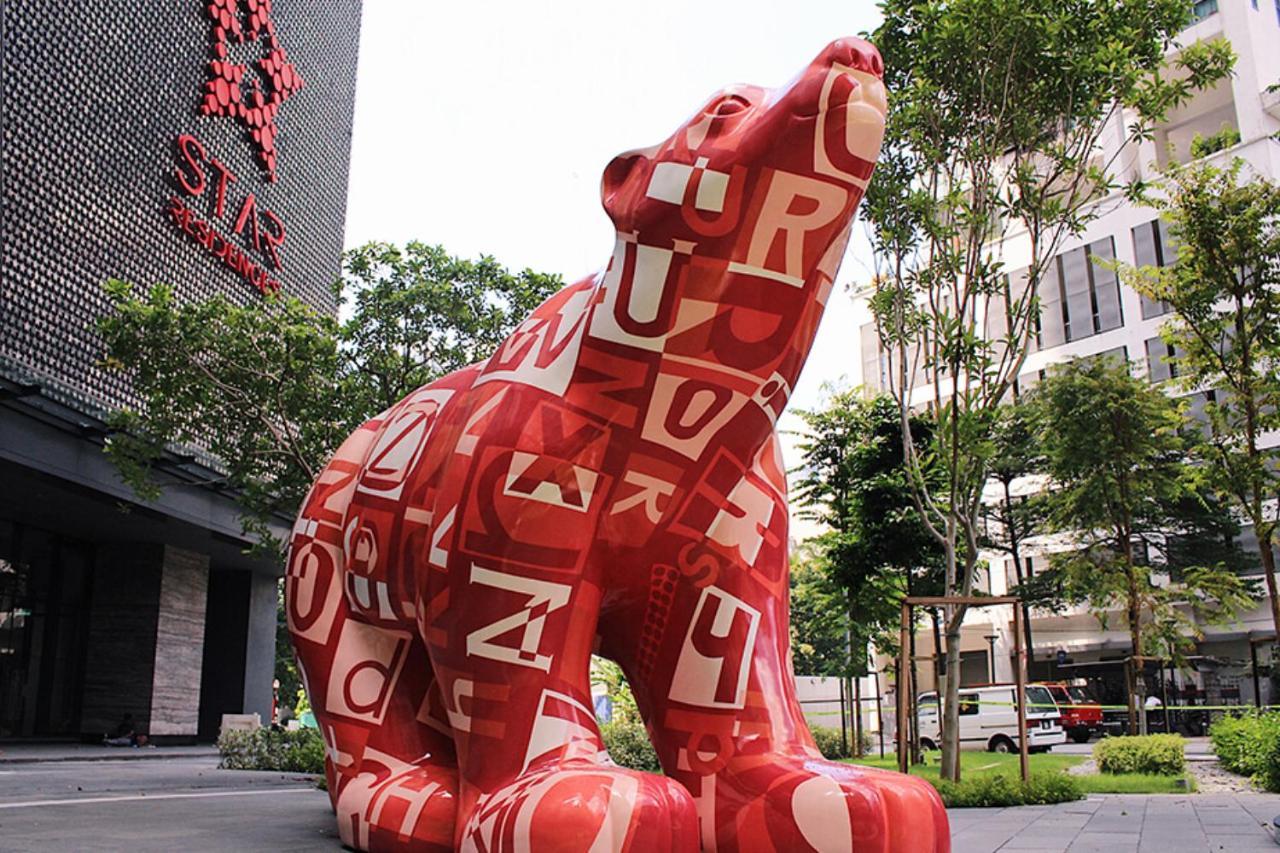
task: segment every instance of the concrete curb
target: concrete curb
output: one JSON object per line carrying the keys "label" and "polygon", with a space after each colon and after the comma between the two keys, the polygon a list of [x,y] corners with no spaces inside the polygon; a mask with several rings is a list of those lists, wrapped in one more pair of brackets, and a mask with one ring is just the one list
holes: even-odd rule
{"label": "concrete curb", "polygon": [[79,753],[68,751],[43,754],[6,754],[0,750],[0,765],[17,764],[32,764],[70,762],[93,762],[143,760],[152,760],[218,757],[216,748],[191,749],[157,748],[153,749],[143,748],[115,747],[108,751],[97,751]]}

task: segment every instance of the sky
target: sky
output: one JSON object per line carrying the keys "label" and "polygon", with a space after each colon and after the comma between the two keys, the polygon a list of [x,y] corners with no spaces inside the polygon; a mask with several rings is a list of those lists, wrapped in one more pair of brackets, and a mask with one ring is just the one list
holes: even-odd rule
{"label": "sky", "polygon": [[[744,82],[772,87],[785,83],[832,40],[874,29],[880,18],[872,0],[768,2],[764,0],[650,0],[638,5],[592,0],[427,3],[420,0],[374,0],[364,4],[345,242],[352,247],[370,240],[435,242],[459,256],[491,255],[507,267],[561,274],[572,282],[603,268],[613,247],[613,230],[599,203],[599,175],[615,154],[663,140],[711,94],[729,83]],[[858,372],[854,305],[841,288],[870,277],[867,244],[857,227],[815,345],[780,426],[784,431],[800,427],[793,410],[821,404],[824,383],[845,384]],[[798,465],[793,440],[783,435],[787,466]],[[793,537],[813,532],[793,526]]]}

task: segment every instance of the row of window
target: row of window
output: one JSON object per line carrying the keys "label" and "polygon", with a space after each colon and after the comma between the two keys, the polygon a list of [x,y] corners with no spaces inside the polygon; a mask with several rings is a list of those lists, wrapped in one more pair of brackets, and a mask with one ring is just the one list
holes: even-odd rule
{"label": "row of window", "polygon": [[[1115,259],[1114,240],[1108,237],[1056,256],[1047,266],[1039,286],[1040,310],[1030,350],[1054,347],[1120,328],[1124,323],[1119,279],[1106,265]],[[1156,219],[1131,229],[1135,263],[1139,266],[1165,266],[1176,258],[1176,248],[1163,221]],[[1018,303],[1026,296],[1027,270],[1012,272],[1006,279],[1007,291],[991,298],[985,318],[984,333],[989,340],[998,341],[1009,337],[1009,302]],[[881,350],[874,322],[861,326],[860,337],[864,385],[876,391],[887,390],[887,363]],[[1169,355],[1161,343],[1147,341],[1147,354],[1154,382],[1173,376],[1166,359]],[[1141,317],[1147,319],[1163,316],[1170,310],[1167,303],[1151,300],[1143,296],[1141,300]],[[915,359],[915,385],[927,380],[921,359]]]}

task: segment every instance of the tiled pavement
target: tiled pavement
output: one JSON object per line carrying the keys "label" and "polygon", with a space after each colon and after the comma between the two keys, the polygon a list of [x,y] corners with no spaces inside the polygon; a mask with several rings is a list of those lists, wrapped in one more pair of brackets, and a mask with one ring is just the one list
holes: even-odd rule
{"label": "tiled pavement", "polygon": [[1273,818],[1280,814],[1280,795],[1254,794],[1204,794],[1187,796],[1169,795],[1094,795],[1083,801],[1050,806],[1032,806],[998,809],[950,809],[954,853],[993,853],[997,851],[1040,851],[1044,853],[1184,853],[1276,853],[1280,850],[1267,830]]}

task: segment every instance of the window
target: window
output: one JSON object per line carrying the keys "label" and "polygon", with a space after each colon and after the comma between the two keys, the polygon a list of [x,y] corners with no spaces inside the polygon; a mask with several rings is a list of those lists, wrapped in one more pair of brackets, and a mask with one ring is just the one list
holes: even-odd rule
{"label": "window", "polygon": [[1192,23],[1198,23],[1213,14],[1219,11],[1218,0],[1196,0],[1192,5]]}
{"label": "window", "polygon": [[1039,297],[1041,312],[1039,342],[1041,348],[1045,349],[1059,346],[1067,341],[1065,329],[1067,318],[1062,289],[1060,284],[1059,265],[1055,262],[1050,262],[1045,267],[1039,283]]}
{"label": "window", "polygon": [[[1028,270],[1023,268],[1002,277],[1003,288],[991,296],[988,302],[984,319],[984,335],[986,340],[994,342],[1005,341],[1010,337],[1011,311],[1021,309],[1025,314],[1027,293],[1029,283]],[[1033,330],[1030,337],[1029,352],[1035,352],[1038,348],[1038,321],[1032,317]],[[1004,344],[996,343],[995,350],[997,358],[1005,352]],[[1018,334],[1025,332],[1025,326],[1019,324]]]}
{"label": "window", "polygon": [[1097,361],[1110,361],[1113,366],[1128,366],[1128,358],[1127,347],[1122,345],[1105,350],[1086,356],[1081,357],[1080,361],[1086,364]]}
{"label": "window", "polygon": [[1149,379],[1151,383],[1163,382],[1178,376],[1175,351],[1165,343],[1163,339],[1158,336],[1145,340],[1145,345]]}
{"label": "window", "polygon": [[[1156,266],[1161,267],[1169,265],[1176,259],[1176,248],[1170,237],[1167,224],[1159,218],[1131,229],[1136,266]],[[1168,313],[1172,308],[1164,301],[1153,301],[1142,295],[1141,300],[1142,319],[1148,319]]]}
{"label": "window", "polygon": [[1115,273],[1101,264],[1115,258],[1114,241],[1109,237],[1061,254],[1047,268],[1040,288],[1041,308],[1041,346],[1046,348],[1085,338],[1121,327],[1123,323],[1118,279]]}
{"label": "window", "polygon": [[885,390],[885,386],[880,348],[880,342],[875,322],[869,322],[859,328],[862,363],[862,382],[865,387],[873,392],[879,392]]}
{"label": "window", "polygon": [[959,695],[958,712],[959,716],[977,715],[979,712],[979,702],[978,695],[973,693]]}
{"label": "window", "polygon": [[1057,706],[1052,696],[1045,687],[1037,685],[1027,685],[1025,689],[1028,705],[1028,713],[1052,711],[1057,712]]}

